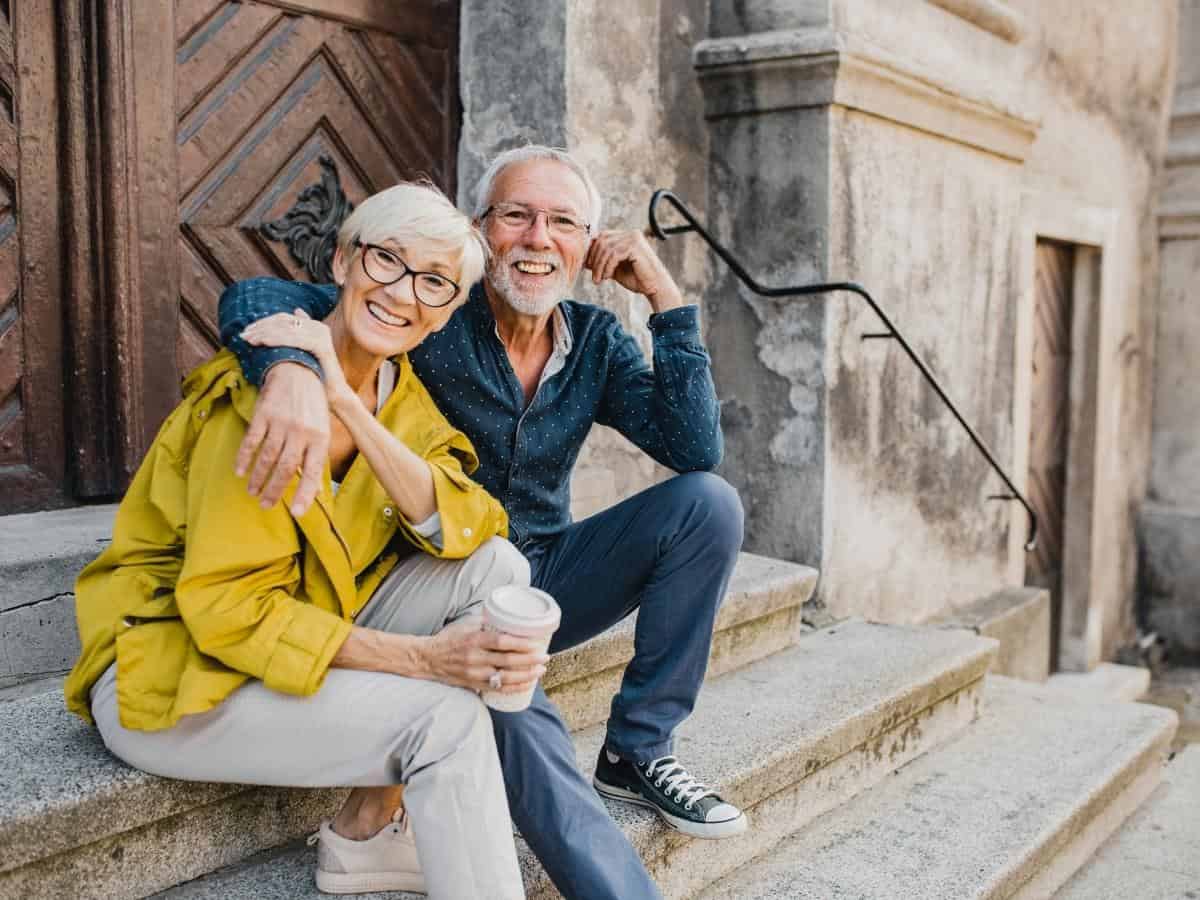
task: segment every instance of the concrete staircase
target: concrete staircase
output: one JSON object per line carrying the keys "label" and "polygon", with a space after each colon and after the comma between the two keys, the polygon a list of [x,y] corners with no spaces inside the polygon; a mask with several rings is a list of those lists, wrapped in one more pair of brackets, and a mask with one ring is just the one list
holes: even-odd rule
{"label": "concrete staircase", "polygon": [[[669,897],[874,896],[848,875],[856,867],[878,869],[881,897],[1049,896],[1035,891],[1059,886],[1157,783],[1159,759],[1175,725],[1170,711],[1112,703],[1097,716],[1094,703],[1008,679],[984,678],[999,645],[975,628],[913,628],[848,621],[815,631],[801,624],[801,608],[816,584],[815,570],[744,553],[719,619],[707,684],[695,713],[679,732],[679,752],[694,772],[750,811],[751,828],[745,836],[718,842],[686,840],[644,810],[615,803],[609,807]],[[171,782],[131,770],[108,755],[94,731],[65,712],[55,682],[40,682],[0,707],[0,754],[9,772],[0,800],[0,898],[87,897],[260,898],[318,897],[312,882],[313,852],[298,840],[336,807],[341,793]],[[580,767],[590,773],[599,747],[609,699],[632,648],[632,621],[554,659],[545,684],[574,730]],[[47,604],[70,612],[69,575],[79,563],[68,553],[38,565],[36,546],[60,546],[41,518],[36,539],[25,533],[19,573],[0,552],[1,611]],[[518,841],[529,897],[557,896],[535,859]],[[76,556],[93,556],[104,517],[95,513],[75,535]],[[0,518],[0,536],[27,528],[35,517]],[[777,887],[790,859],[811,867],[792,876],[796,889]],[[971,846],[981,847],[982,857],[968,860]],[[10,646],[23,640],[9,628]]]}
{"label": "concrete staircase", "polygon": [[1177,754],[1166,766],[1162,784],[1130,819],[1065,886],[1055,897],[1059,900],[1182,900],[1200,897],[1200,744],[1191,744]]}
{"label": "concrete staircase", "polygon": [[1163,759],[1176,725],[1172,712],[1137,704],[1081,702],[1039,685],[994,676],[987,679],[982,718],[961,737],[907,767],[882,786],[829,813],[758,860],[714,884],[698,895],[703,900],[735,900],[859,898],[1046,898],[1059,888],[1160,782]]}

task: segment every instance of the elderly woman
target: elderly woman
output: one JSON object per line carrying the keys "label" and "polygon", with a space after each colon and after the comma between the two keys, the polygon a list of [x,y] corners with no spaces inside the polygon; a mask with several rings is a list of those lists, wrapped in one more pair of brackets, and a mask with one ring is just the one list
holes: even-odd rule
{"label": "elderly woman", "polygon": [[69,708],[95,723],[112,753],[141,770],[173,778],[289,786],[355,786],[336,818],[321,827],[316,884],[333,893],[407,889],[450,900],[523,897],[492,727],[477,691],[488,685],[517,693],[542,674],[546,657],[527,641],[482,630],[472,613],[495,586],[528,580],[528,565],[506,540],[507,518],[496,501],[466,476],[478,464],[471,443],[442,418],[403,354],[445,324],[482,272],[487,249],[476,229],[435,188],[404,183],[367,199],[343,224],[333,264],[340,302],[325,324],[287,315],[261,321],[243,335],[250,343],[301,345],[319,356],[334,424],[328,468],[317,502],[297,517],[284,504],[263,509],[234,469],[256,396],[230,351],[222,352],[187,377],[183,401],[163,425],[117,512],[112,545],[80,575],[75,593],[83,652],[65,686]]}

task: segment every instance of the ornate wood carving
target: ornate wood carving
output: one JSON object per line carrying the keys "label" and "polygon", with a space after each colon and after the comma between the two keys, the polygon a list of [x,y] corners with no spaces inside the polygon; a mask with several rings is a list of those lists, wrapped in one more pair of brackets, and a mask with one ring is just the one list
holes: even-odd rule
{"label": "ornate wood carving", "polygon": [[317,158],[321,171],[320,181],[303,189],[300,193],[296,204],[279,219],[261,224],[259,229],[263,235],[286,246],[293,261],[303,268],[310,280],[319,283],[333,282],[332,263],[339,228],[354,207],[342,188],[336,163],[330,156],[323,154]]}

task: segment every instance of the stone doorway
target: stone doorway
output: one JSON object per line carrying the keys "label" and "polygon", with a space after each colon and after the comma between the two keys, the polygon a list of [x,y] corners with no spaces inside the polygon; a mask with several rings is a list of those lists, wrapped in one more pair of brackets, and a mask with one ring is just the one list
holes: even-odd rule
{"label": "stone doorway", "polygon": [[1111,487],[1118,422],[1112,400],[1119,356],[1121,286],[1127,277],[1117,248],[1121,219],[1115,210],[1088,206],[1073,195],[1031,190],[1023,195],[1018,257],[1021,291],[1018,304],[1014,369],[1014,470],[1040,514],[1039,548],[1029,554],[1021,547],[1027,519],[1015,503],[1010,531],[1010,582],[1044,585],[1055,591],[1051,670],[1088,671],[1113,653],[1121,635],[1121,611],[1127,598],[1116,569],[1120,562],[1110,550],[1119,540]]}

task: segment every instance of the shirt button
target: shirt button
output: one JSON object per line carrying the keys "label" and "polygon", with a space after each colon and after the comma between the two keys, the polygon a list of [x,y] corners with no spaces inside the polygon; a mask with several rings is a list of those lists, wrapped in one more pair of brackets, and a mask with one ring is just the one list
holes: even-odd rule
{"label": "shirt button", "polygon": [[388,519],[392,518],[393,512],[393,508],[389,507],[384,507],[382,512],[384,517]]}
{"label": "shirt button", "polygon": [[204,409],[200,409],[197,414],[200,419],[204,419],[206,417],[207,411]]}
{"label": "shirt button", "polygon": [[472,536],[473,532],[470,527],[465,527],[463,530],[463,536],[468,538]]}

